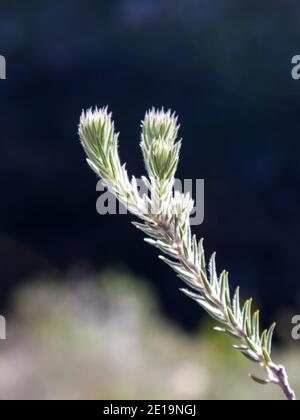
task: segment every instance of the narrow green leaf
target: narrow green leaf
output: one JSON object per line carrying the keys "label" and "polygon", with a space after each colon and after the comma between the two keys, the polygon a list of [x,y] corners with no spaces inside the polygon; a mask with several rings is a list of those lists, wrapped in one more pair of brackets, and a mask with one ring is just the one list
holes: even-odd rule
{"label": "narrow green leaf", "polygon": [[267,351],[267,330],[264,330],[261,337],[261,343],[263,349],[264,347]]}
{"label": "narrow green leaf", "polygon": [[199,256],[201,265],[201,269],[205,274],[207,277],[206,266],[205,253],[203,245],[204,240],[202,238],[199,243]]}
{"label": "narrow green leaf", "polygon": [[231,323],[235,328],[238,325],[234,315],[230,307],[227,307],[227,312]]}
{"label": "narrow green leaf", "polygon": [[241,288],[237,287],[233,300],[233,310],[236,318],[239,319],[240,317],[240,289]]}
{"label": "narrow green leaf", "polygon": [[233,331],[232,331],[228,329],[227,332],[230,336],[236,339],[240,340],[241,338],[241,337],[237,332]]}
{"label": "narrow green leaf", "polygon": [[[250,336],[252,335],[251,320],[251,308],[252,300],[250,299],[246,301],[243,307],[242,314],[243,329],[249,337]],[[250,313],[250,317],[249,315]]]}
{"label": "narrow green leaf", "polygon": [[251,325],[248,319],[247,318],[245,325],[245,330],[246,334],[250,337],[252,334],[252,330]]}
{"label": "narrow green leaf", "polygon": [[216,263],[216,253],[213,253],[210,259],[209,267],[210,277],[210,282],[212,286],[212,287],[216,287],[215,286],[217,282],[217,278]]}
{"label": "narrow green leaf", "polygon": [[214,327],[214,329],[213,327],[214,331],[222,333],[227,333],[227,330],[225,328],[219,327]]}
{"label": "narrow green leaf", "polygon": [[255,353],[257,353],[257,347],[250,338],[246,337],[245,336],[245,341],[246,341],[250,349]]}
{"label": "narrow green leaf", "polygon": [[270,355],[271,355],[272,345],[272,341],[273,335],[276,325],[276,323],[273,323],[268,331],[267,336],[267,350]]}
{"label": "narrow green leaf", "polygon": [[226,302],[226,297],[225,299],[226,293],[226,289],[228,286],[228,285],[226,281],[226,272],[227,271],[223,270],[220,276],[220,280],[219,284],[220,290],[220,299],[221,301],[225,306]]}
{"label": "narrow green leaf", "polygon": [[252,329],[255,342],[258,343],[260,338],[259,327],[259,319],[260,313],[258,309],[254,314],[252,320]]}
{"label": "narrow green leaf", "polygon": [[193,241],[192,239],[193,247],[193,261],[196,266],[198,266],[198,256],[199,258],[198,252],[198,248],[196,235],[193,235]]}
{"label": "narrow green leaf", "polygon": [[201,269],[201,278],[203,282],[205,288],[209,294],[212,294],[212,288],[209,282],[205,273]]}
{"label": "narrow green leaf", "polygon": [[245,351],[249,349],[248,348],[246,345],[233,345],[232,347],[237,350],[241,351]]}
{"label": "narrow green leaf", "polygon": [[226,282],[225,299],[227,307],[230,307],[228,308],[232,309],[231,300],[229,284],[228,279],[228,272],[226,272]]}
{"label": "narrow green leaf", "polygon": [[257,377],[254,375],[251,374],[249,375],[251,379],[257,383],[262,385],[266,385],[270,383],[270,381],[266,379],[264,379]]}
{"label": "narrow green leaf", "polygon": [[260,360],[259,359],[253,352],[249,351],[242,351],[242,354],[249,360],[255,363],[260,363]]}
{"label": "narrow green leaf", "polygon": [[272,360],[269,354],[265,348],[262,348],[263,355],[265,360],[267,364],[269,364],[273,361]]}
{"label": "narrow green leaf", "polygon": [[251,317],[252,305],[253,299],[252,298],[248,300],[249,304],[247,306],[247,317],[250,323],[251,323]]}

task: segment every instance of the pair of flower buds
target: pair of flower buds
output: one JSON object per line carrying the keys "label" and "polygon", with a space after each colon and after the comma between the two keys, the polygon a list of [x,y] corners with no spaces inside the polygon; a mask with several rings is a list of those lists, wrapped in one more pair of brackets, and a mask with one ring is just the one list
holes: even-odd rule
{"label": "pair of flower buds", "polygon": [[[157,110],[153,109],[146,113],[144,120],[142,121],[141,146],[145,163],[149,176],[157,180],[164,181],[173,180],[178,164],[181,141],[177,141],[178,131],[177,117],[171,111]],[[115,132],[115,128],[111,113],[105,108],[98,109],[94,108],[82,113],[79,126],[79,135],[88,158],[88,162],[94,171],[103,177],[109,177],[116,176],[120,163],[117,150],[118,146],[118,133]]]}

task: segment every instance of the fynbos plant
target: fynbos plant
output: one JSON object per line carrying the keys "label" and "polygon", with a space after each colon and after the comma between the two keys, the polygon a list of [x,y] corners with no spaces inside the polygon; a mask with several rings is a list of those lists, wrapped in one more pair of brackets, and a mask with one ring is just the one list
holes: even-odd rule
{"label": "fynbos plant", "polygon": [[121,163],[118,151],[118,138],[111,115],[106,108],[100,109],[95,108],[82,113],[79,126],[79,133],[82,144],[87,155],[87,162],[104,183],[132,213],[140,219],[141,223],[134,222],[135,226],[147,235],[146,241],[155,246],[165,255],[160,255],[160,259],[169,265],[189,288],[182,289],[186,295],[194,300],[212,317],[220,324],[215,331],[230,334],[238,341],[233,347],[253,362],[259,364],[264,370],[263,378],[250,375],[252,379],[260,384],[274,384],[279,385],[288,400],[295,400],[295,395],[289,384],[285,368],[274,363],[271,358],[272,339],[275,323],[267,330],[260,332],[259,311],[252,312],[252,300],[250,299],[241,305],[239,287],[231,297],[228,280],[228,272],[224,270],[219,276],[216,269],[215,254],[211,256],[208,266],[205,258],[203,240],[197,241],[196,236],[191,233],[189,217],[193,207],[193,200],[189,195],[173,190],[174,178],[178,163],[181,141],[177,139],[178,131],[177,117],[169,111],[151,109],[147,112],[141,126],[141,147],[148,176],[143,178],[151,196],[139,194],[135,177],[129,178],[125,165]]}

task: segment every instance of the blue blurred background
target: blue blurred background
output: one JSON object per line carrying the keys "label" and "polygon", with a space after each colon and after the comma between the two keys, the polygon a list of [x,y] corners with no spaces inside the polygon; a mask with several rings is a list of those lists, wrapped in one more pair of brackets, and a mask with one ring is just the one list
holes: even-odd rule
{"label": "blue blurred background", "polygon": [[63,0],[59,2],[19,1],[1,2],[0,31],[0,53],[7,59],[7,80],[0,83],[1,134],[0,151],[0,187],[2,196],[0,210],[0,292],[1,311],[6,311],[13,290],[40,272],[62,277],[72,269],[76,274],[100,271],[103,267],[120,264],[151,281],[165,315],[191,331],[199,322],[201,311],[178,292],[179,283],[172,272],[156,258],[156,251],[143,243],[141,235],[130,224],[130,216],[99,216],[96,212],[96,178],[88,168],[77,135],[77,126],[81,109],[95,105],[109,105],[121,135],[121,156],[128,164],[129,172],[139,176],[144,172],[139,146],[139,123],[147,109],[153,106],[171,108],[179,114],[184,142],[178,175],[182,178],[205,178],[205,222],[194,231],[206,239],[207,252],[217,251],[219,267],[230,270],[232,287],[240,283],[244,294],[252,294],[264,309],[265,322],[273,320],[281,309],[288,308],[294,313],[299,312],[300,284],[298,277],[300,222],[300,146],[299,137],[300,83],[291,78],[291,57],[300,53],[299,34],[300,2],[289,0],[184,0],[115,0],[103,1]]}

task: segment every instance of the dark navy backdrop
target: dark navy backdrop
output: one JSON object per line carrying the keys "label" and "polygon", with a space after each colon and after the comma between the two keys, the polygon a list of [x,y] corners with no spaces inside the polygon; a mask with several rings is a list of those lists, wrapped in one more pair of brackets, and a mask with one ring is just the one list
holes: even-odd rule
{"label": "dark navy backdrop", "polygon": [[1,132],[0,147],[0,184],[1,188],[0,223],[0,299],[4,305],[8,295],[18,283],[40,271],[63,272],[74,266],[101,268],[111,263],[122,262],[152,281],[168,314],[186,325],[194,325],[200,312],[188,302],[184,303],[175,286],[179,284],[170,271],[157,260],[156,251],[143,244],[141,236],[129,223],[129,217],[96,216],[96,179],[86,165],[76,132],[81,109],[95,104],[111,106],[121,135],[121,153],[130,171],[138,175],[144,170],[138,145],[140,120],[146,108],[157,106],[171,107],[179,113],[184,140],[179,175],[184,178],[205,178],[205,222],[195,230],[205,237],[208,252],[217,250],[220,267],[230,269],[232,285],[241,284],[244,290],[262,299],[266,312],[273,316],[282,306],[299,307],[300,285],[298,274],[300,223],[300,140],[300,83],[291,79],[291,57],[300,53],[299,1],[263,0],[256,1],[228,0],[211,1],[207,0],[117,0],[101,1],[65,0],[58,2],[28,1],[1,2],[0,25],[0,53],[7,58],[7,81],[0,81]]}

